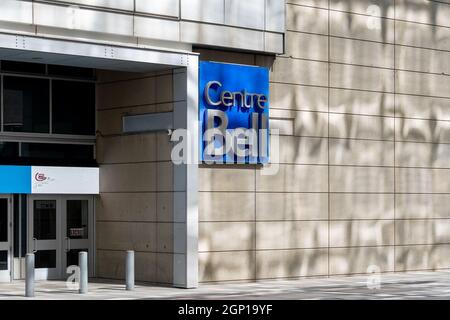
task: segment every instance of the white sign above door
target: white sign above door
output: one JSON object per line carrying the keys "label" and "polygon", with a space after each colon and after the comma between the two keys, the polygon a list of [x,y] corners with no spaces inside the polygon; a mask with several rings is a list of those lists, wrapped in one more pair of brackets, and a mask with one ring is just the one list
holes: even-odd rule
{"label": "white sign above door", "polygon": [[99,194],[99,168],[58,167],[45,167],[31,166],[31,194]]}

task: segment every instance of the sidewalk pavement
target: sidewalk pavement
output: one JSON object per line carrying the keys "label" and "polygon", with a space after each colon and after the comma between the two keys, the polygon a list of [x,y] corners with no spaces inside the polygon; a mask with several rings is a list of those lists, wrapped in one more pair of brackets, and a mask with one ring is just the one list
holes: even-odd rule
{"label": "sidewalk pavement", "polygon": [[338,276],[327,278],[306,278],[294,280],[276,280],[241,283],[200,284],[198,289],[181,289],[177,288],[138,284],[133,291],[126,291],[123,283],[111,280],[90,279],[88,294],[80,295],[77,290],[69,290],[64,281],[36,281],[35,298],[24,298],[24,281],[18,281],[0,284],[0,300],[9,299],[70,300],[92,300],[96,299],[105,300],[132,299],[268,299],[389,299],[450,299],[450,271],[439,271],[437,272],[419,272],[388,274],[380,274],[380,289],[371,289],[366,286],[376,287],[367,275],[349,276]]}

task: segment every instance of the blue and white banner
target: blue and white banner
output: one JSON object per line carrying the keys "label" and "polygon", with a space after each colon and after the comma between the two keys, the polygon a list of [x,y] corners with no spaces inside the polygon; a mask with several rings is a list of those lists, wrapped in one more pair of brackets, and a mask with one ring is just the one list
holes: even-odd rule
{"label": "blue and white banner", "polygon": [[99,168],[59,167],[27,166],[6,166],[0,166],[0,193],[7,194],[99,194]]}
{"label": "blue and white banner", "polygon": [[200,62],[199,83],[199,124],[201,129],[200,142],[200,159],[205,162],[220,163],[239,163],[256,164],[267,163],[269,159],[269,76],[268,69],[263,67],[211,62]]}

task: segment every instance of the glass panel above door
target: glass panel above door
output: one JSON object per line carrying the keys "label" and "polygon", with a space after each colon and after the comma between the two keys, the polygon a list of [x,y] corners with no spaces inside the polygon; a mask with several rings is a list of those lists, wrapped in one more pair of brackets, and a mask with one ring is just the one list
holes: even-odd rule
{"label": "glass panel above door", "polygon": [[95,135],[95,83],[69,81],[53,80],[52,100],[53,104],[52,108],[53,132],[60,134],[83,135]]}
{"label": "glass panel above door", "polygon": [[50,113],[49,80],[45,79],[17,77],[5,76],[4,81],[3,111],[4,131],[43,133],[49,133]]}

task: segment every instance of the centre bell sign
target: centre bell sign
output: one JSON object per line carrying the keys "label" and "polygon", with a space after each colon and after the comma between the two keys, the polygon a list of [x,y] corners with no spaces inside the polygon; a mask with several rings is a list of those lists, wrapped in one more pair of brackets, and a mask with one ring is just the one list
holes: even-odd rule
{"label": "centre bell sign", "polygon": [[263,164],[269,162],[269,77],[268,68],[215,62],[200,62],[199,85],[199,123],[201,131],[200,138],[200,159],[207,163],[216,163]]}

